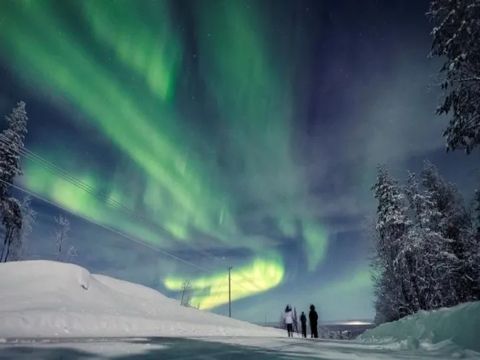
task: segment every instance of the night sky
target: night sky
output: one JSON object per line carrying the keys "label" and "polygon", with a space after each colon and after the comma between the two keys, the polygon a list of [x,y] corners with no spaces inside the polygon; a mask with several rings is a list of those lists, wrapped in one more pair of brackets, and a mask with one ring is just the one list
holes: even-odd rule
{"label": "night sky", "polygon": [[34,155],[24,159],[24,174],[16,184],[37,195],[32,204],[39,217],[27,242],[26,257],[55,259],[54,216],[65,214],[72,224],[68,245],[78,249],[72,261],[97,272],[148,285],[176,298],[183,282],[189,279],[194,289],[192,305],[226,314],[228,267],[232,266],[233,317],[254,321],[276,321],[287,302],[303,311],[311,302],[317,305],[322,320],[365,319],[373,318],[373,296],[369,268],[372,246],[368,228],[376,207],[371,190],[377,164],[384,163],[402,180],[408,170],[419,171],[425,158],[433,162],[448,179],[457,183],[468,200],[480,178],[478,154],[446,153],[441,133],[448,120],[434,115],[440,96],[437,86],[439,61],[428,57],[431,27],[426,16],[428,0],[249,1],[223,0],[208,1],[1,0],[0,5],[0,113],[6,115],[18,100],[26,100],[30,121],[26,146]]}

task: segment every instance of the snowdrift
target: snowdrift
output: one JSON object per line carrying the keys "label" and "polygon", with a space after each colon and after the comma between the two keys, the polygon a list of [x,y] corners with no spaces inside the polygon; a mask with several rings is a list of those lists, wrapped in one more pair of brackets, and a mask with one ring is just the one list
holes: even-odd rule
{"label": "snowdrift", "polygon": [[50,261],[23,261],[0,264],[0,337],[5,338],[30,337],[110,337],[143,336],[279,336],[278,330],[259,326],[206,312],[180,306],[178,302],[165,296],[151,288],[101,275],[91,274],[85,269],[76,265]]}
{"label": "snowdrift", "polygon": [[468,349],[480,352],[480,302],[472,302],[463,304],[450,308],[445,308],[433,311],[421,311],[417,313],[393,322],[383,324],[360,335],[357,339],[364,342],[373,343],[403,342],[408,348],[415,348],[423,344],[453,343],[461,348]]}

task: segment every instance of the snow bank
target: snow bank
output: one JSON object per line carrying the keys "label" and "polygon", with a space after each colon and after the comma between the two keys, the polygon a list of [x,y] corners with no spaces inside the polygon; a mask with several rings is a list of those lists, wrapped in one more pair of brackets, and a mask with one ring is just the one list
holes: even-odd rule
{"label": "snow bank", "polygon": [[0,264],[0,338],[33,337],[111,337],[134,336],[278,336],[278,330],[263,327],[190,308],[182,307],[175,301],[150,288],[101,275],[90,274],[86,269],[75,265],[50,261],[24,261]]}
{"label": "snow bank", "polygon": [[462,348],[473,350],[479,352],[480,350],[480,302],[473,302],[463,304],[450,308],[445,308],[428,312],[424,310],[412,315],[393,322],[383,324],[360,335],[357,339],[364,342],[371,343],[403,342],[407,347],[414,348],[418,347],[421,343],[432,344],[436,344],[442,342],[451,342]]}

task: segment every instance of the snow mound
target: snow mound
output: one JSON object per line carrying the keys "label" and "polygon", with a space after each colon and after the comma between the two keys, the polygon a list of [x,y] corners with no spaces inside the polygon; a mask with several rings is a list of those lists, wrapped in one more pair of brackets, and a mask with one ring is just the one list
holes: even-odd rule
{"label": "snow mound", "polygon": [[393,322],[383,324],[373,329],[368,330],[357,338],[358,340],[369,343],[377,343],[400,342],[404,344],[409,348],[416,348],[423,344],[427,346],[434,344],[445,343],[452,343],[462,348],[480,352],[480,342],[479,338],[480,330],[480,302],[471,302],[458,305],[454,307],[441,309],[432,311],[421,311],[417,313]]}
{"label": "snow mound", "polygon": [[101,275],[91,274],[85,269],[76,265],[50,261],[21,261],[0,264],[0,338],[45,337],[108,337],[141,336],[278,336],[278,330],[259,326],[210,313],[180,306],[178,302],[163,295],[157,291],[147,287]]}

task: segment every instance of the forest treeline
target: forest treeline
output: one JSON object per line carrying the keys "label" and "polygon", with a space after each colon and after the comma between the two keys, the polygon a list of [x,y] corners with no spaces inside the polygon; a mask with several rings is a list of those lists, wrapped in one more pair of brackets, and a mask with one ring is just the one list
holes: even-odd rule
{"label": "forest treeline", "polygon": [[473,206],[467,206],[457,188],[442,177],[434,165],[426,162],[420,176],[410,172],[406,184],[399,184],[383,166],[379,167],[376,182],[373,187],[374,195],[378,203],[374,233],[375,237],[375,256],[372,263],[376,298],[375,306],[377,323],[396,320],[419,310],[430,310],[480,299],[480,191],[475,193]]}

